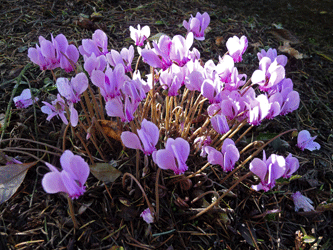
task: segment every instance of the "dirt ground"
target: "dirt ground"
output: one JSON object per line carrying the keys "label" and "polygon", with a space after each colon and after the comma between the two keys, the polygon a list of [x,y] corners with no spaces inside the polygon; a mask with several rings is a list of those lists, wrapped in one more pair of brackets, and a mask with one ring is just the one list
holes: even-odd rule
{"label": "dirt ground", "polygon": [[[246,35],[249,41],[249,47],[238,69],[250,77],[253,71],[258,68],[257,52],[264,48],[281,48],[287,40],[294,50],[288,49],[278,53],[288,55],[287,76],[293,80],[294,89],[300,93],[301,104],[298,110],[286,116],[269,121],[256,128],[253,135],[265,133],[277,133],[295,128],[299,131],[305,129],[318,136],[316,140],[322,146],[320,151],[300,151],[294,148],[272,147],[268,150],[284,153],[290,152],[298,158],[301,166],[297,173],[300,178],[271,193],[252,192],[241,185],[234,191],[238,198],[228,198],[222,206],[233,211],[224,213],[214,212],[190,221],[193,211],[167,199],[161,199],[162,214],[159,222],[148,226],[139,217],[143,202],[135,203],[139,196],[135,188],[131,197],[118,180],[108,186],[108,190],[93,177],[88,177],[89,190],[75,204],[80,227],[75,231],[67,210],[67,199],[59,195],[49,195],[44,192],[41,185],[42,175],[47,172],[46,168],[36,166],[29,171],[21,186],[12,198],[0,205],[0,249],[114,249],[152,249],[333,249],[333,222],[332,205],[321,211],[295,213],[290,194],[301,189],[317,206],[324,202],[333,203],[333,130],[333,2],[329,0],[251,1],[176,1],[66,0],[3,0],[0,7],[0,114],[4,121],[4,115],[10,107],[10,121],[2,138],[23,138],[35,140],[57,146],[61,145],[61,125],[47,122],[39,110],[36,117],[33,109],[17,110],[14,105],[8,106],[15,85],[18,93],[30,84],[33,89],[44,89],[39,94],[40,100],[44,100],[53,87],[51,72],[41,72],[38,66],[25,67],[29,62],[27,51],[29,47],[34,47],[40,35],[50,39],[50,35],[64,34],[70,42],[78,46],[83,38],[90,38],[95,29],[103,29],[108,35],[110,48],[117,50],[131,45],[128,26],[149,25],[153,34],[162,32],[171,36],[185,33],[182,22],[198,12],[207,12],[211,18],[210,28],[205,41],[195,43],[204,61],[212,58],[216,63],[219,56],[226,52],[225,44],[228,37]],[[15,141],[2,143],[0,147],[37,148],[32,142]],[[154,182],[146,184],[148,195],[154,196]],[[279,208],[279,213],[267,217],[263,212]],[[296,139],[286,135],[283,140],[294,146]],[[28,156],[22,156],[20,160],[26,162],[32,161]],[[130,201],[130,206],[124,205],[123,200]]]}

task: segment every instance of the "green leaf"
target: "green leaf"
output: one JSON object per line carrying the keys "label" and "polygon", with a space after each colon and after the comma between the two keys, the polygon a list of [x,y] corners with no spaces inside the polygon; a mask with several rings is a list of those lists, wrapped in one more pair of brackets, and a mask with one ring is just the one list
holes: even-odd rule
{"label": "green leaf", "polygon": [[93,175],[99,180],[105,182],[113,182],[123,173],[110,164],[106,163],[98,163],[94,165],[92,165],[90,166],[90,170]]}
{"label": "green leaf", "polygon": [[29,168],[35,165],[36,161],[31,163],[15,164],[11,164],[3,166],[0,167],[0,204],[1,204],[9,199],[17,190],[22,183]]}
{"label": "green leaf", "polygon": [[314,243],[316,241],[316,237],[309,235],[305,235],[303,238],[303,242],[306,243]]}

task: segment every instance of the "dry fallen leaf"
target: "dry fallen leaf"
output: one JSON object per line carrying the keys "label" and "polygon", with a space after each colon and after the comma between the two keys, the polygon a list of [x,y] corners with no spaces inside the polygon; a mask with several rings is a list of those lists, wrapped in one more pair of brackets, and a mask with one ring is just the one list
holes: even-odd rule
{"label": "dry fallen leaf", "polygon": [[289,54],[291,56],[296,58],[297,59],[302,59],[304,58],[303,54],[298,51],[295,49],[291,47],[289,43],[285,43],[285,45],[284,46],[280,46],[279,45],[278,50],[281,52]]}
{"label": "dry fallen leaf", "polygon": [[221,36],[217,37],[216,36],[215,42],[217,46],[221,46],[223,41],[224,41],[224,38]]}
{"label": "dry fallen leaf", "polygon": [[121,142],[121,137],[120,137],[122,132],[121,127],[116,123],[118,122],[107,120],[98,120],[99,123],[103,130],[103,131],[107,136],[112,138],[120,142]]}
{"label": "dry fallen leaf", "polygon": [[3,166],[0,167],[0,204],[1,204],[9,199],[17,190],[22,183],[29,168],[35,165],[38,162],[33,162],[31,163],[15,164],[11,164]]}
{"label": "dry fallen leaf", "polygon": [[267,32],[272,34],[278,41],[283,42],[287,42],[291,44],[296,44],[300,43],[299,39],[294,36],[289,30],[283,29],[270,29],[272,30],[268,30]]}
{"label": "dry fallen leaf", "polygon": [[98,180],[106,182],[114,182],[122,173],[121,171],[115,168],[115,167],[108,163],[96,163],[98,164],[91,165],[90,168],[91,173],[95,176]]}

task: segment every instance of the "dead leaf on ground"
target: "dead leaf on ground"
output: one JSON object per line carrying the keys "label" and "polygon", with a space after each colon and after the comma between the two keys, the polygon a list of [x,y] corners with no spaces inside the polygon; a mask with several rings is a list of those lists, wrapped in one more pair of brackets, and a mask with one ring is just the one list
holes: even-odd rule
{"label": "dead leaf on ground", "polygon": [[300,43],[299,39],[294,36],[289,30],[285,29],[270,29],[272,30],[268,30],[267,32],[272,34],[278,41],[283,42],[287,42],[291,44],[296,44]]}
{"label": "dead leaf on ground", "polygon": [[98,120],[99,123],[103,130],[103,131],[107,136],[112,138],[120,142],[121,142],[121,136],[122,130],[120,126],[119,126],[117,122],[108,120]]}
{"label": "dead leaf on ground", "polygon": [[285,45],[284,46],[280,46],[279,45],[278,50],[281,52],[289,54],[291,56],[296,58],[297,59],[301,59],[305,58],[305,56],[297,50],[291,47],[289,43],[285,43]]}
{"label": "dead leaf on ground", "polygon": [[90,166],[90,170],[93,175],[99,180],[105,182],[114,182],[122,173],[121,171],[115,168],[115,167],[108,163],[96,163],[98,164],[92,165]]}
{"label": "dead leaf on ground", "polygon": [[29,168],[30,168],[36,164],[38,162],[34,162],[30,163],[16,164],[11,164],[3,166],[0,167],[0,204],[1,204],[9,199],[17,190],[22,183]]}

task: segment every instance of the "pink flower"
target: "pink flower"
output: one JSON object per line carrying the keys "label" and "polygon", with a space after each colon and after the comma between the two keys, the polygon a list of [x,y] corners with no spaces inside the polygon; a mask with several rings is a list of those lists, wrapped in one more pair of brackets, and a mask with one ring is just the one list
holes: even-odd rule
{"label": "pink flower", "polygon": [[106,58],[108,62],[112,67],[116,67],[119,64],[123,65],[124,69],[125,69],[125,73],[133,71],[131,67],[132,62],[134,57],[134,48],[132,45],[128,48],[130,49],[124,48],[122,49],[120,53],[117,51],[112,49],[107,55],[106,53]]}
{"label": "pink flower", "polygon": [[79,73],[69,81],[67,78],[58,78],[56,83],[58,91],[61,95],[61,96],[65,97],[68,101],[72,103],[76,103],[80,101],[80,96],[88,87],[88,79],[85,74],[83,72]]}
{"label": "pink flower", "polygon": [[221,152],[212,147],[208,146],[205,147],[205,150],[207,154],[208,154],[207,159],[210,164],[216,165],[216,164],[221,166],[223,170],[227,172],[233,170],[236,162],[237,162],[240,157],[240,156],[239,152],[232,139],[228,138],[224,140],[222,147]]}
{"label": "pink flower", "polygon": [[34,97],[34,101],[32,98],[30,89],[26,89],[22,91],[21,95],[14,97],[13,100],[15,104],[16,107],[21,109],[29,107],[31,105],[39,100],[37,97]]}
{"label": "pink flower", "polygon": [[108,38],[106,34],[101,30],[97,29],[92,36],[92,39],[84,39],[82,40],[82,44],[79,48],[79,53],[80,51],[81,55],[85,55],[89,57],[94,53],[97,57],[101,55],[104,55],[108,53],[107,44],[108,46]]}
{"label": "pink flower", "polygon": [[217,131],[220,134],[224,134],[228,132],[230,130],[229,127],[227,120],[224,114],[218,114],[210,118],[212,126],[216,132]]}
{"label": "pink flower", "polygon": [[139,46],[143,46],[144,45],[144,41],[150,36],[150,30],[149,26],[145,26],[141,28],[139,23],[136,30],[133,26],[131,26],[129,27],[131,40],[132,39],[133,39],[135,43],[135,45]]}
{"label": "pink flower", "polygon": [[187,164],[186,166],[186,161],[189,155],[190,151],[190,146],[188,142],[184,139],[179,137],[175,139],[169,138],[168,139],[165,146],[165,149],[161,149],[153,152],[153,161],[162,169],[168,169],[173,170],[176,175],[181,174],[183,174],[188,168]]}
{"label": "pink flower", "polygon": [[153,153],[156,149],[155,147],[158,141],[159,137],[159,130],[157,126],[153,123],[144,119],[143,120],[141,124],[141,129],[136,130],[138,135],[137,135],[132,132],[126,131],[121,133],[121,139],[124,145],[125,146],[129,148],[135,149],[139,149],[143,151],[145,155],[149,155]]}
{"label": "pink flower", "polygon": [[191,14],[191,17],[188,22],[185,19],[183,22],[183,26],[186,28],[188,32],[192,32],[193,34],[195,39],[199,40],[203,40],[205,39],[204,32],[205,30],[208,26],[210,22],[210,16],[206,12],[202,14],[201,14],[198,12],[194,18]]}
{"label": "pink flower", "polygon": [[263,161],[258,158],[253,159],[251,163],[250,164],[250,171],[254,173],[256,175],[261,179],[261,182],[257,185],[253,185],[252,188],[257,191],[262,190],[266,192],[271,189],[275,186],[275,181],[281,177],[283,176],[286,171],[286,162],[285,157],[274,154],[270,155],[270,157],[266,160],[265,150],[264,152],[263,150]]}
{"label": "pink flower", "polygon": [[40,36],[39,41],[40,46],[36,45],[36,48],[29,48],[28,52],[28,56],[32,62],[39,65],[41,70],[45,70],[47,69],[51,70],[59,67],[63,68],[67,73],[73,70],[72,64],[75,65],[79,57],[79,53],[77,49],[74,45],[69,45],[66,37],[62,34],[57,35],[54,39],[51,33],[51,41],[46,40],[44,37]]}
{"label": "pink flower", "polygon": [[66,150],[62,155],[60,159],[60,163],[63,169],[60,173],[56,167],[48,163],[45,163],[52,172],[45,174],[42,180],[42,185],[45,191],[46,192],[51,194],[60,192],[67,193],[71,199],[75,199],[82,195],[85,191],[84,183],[85,183],[89,175],[90,171],[89,166],[84,160],[81,156],[75,155],[70,151]]}
{"label": "pink flower", "polygon": [[310,132],[306,130],[303,130],[299,132],[297,140],[297,147],[301,149],[302,151],[305,149],[307,149],[311,151],[315,150],[319,150],[320,148],[320,144],[316,142],[314,142],[317,136],[311,137]]}
{"label": "pink flower", "polygon": [[152,214],[149,208],[148,208],[144,210],[140,215],[147,224],[153,223],[154,221],[153,215]]}
{"label": "pink flower", "polygon": [[66,111],[65,110],[65,102],[59,93],[56,100],[52,101],[52,105],[44,101],[42,103],[46,104],[44,105],[46,106],[41,107],[41,111],[46,114],[48,114],[47,120],[50,121],[53,117],[58,115],[60,117],[64,124],[68,125],[68,121],[65,115]]}
{"label": "pink flower", "polygon": [[244,36],[243,35],[240,39],[236,36],[233,37],[228,39],[226,46],[228,50],[230,56],[233,58],[234,62],[236,62],[237,63],[242,61],[242,56],[246,50],[248,46],[248,41],[246,37]]}
{"label": "pink flower", "polygon": [[294,202],[295,206],[295,209],[296,213],[299,209],[303,209],[304,212],[308,212],[314,210],[314,207],[310,204],[313,204],[313,201],[307,197],[304,196],[298,191],[292,195],[292,198]]}

